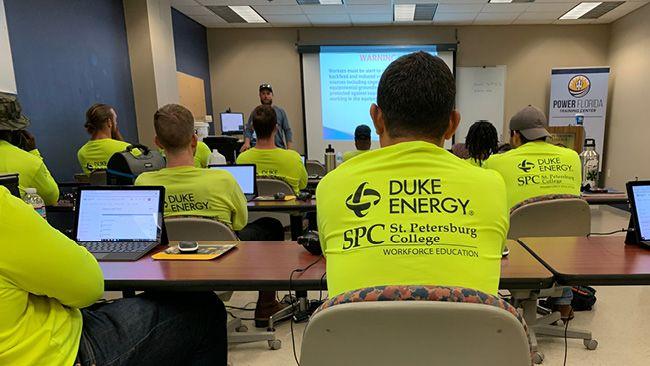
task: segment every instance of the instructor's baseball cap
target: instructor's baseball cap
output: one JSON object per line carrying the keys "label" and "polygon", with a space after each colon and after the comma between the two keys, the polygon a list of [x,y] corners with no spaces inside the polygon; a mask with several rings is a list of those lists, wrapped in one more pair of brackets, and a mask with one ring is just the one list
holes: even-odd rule
{"label": "instructor's baseball cap", "polygon": [[551,136],[549,132],[546,129],[548,122],[544,113],[537,107],[529,105],[518,112],[510,119],[509,129],[513,131],[518,131],[528,140],[536,140],[545,137]]}
{"label": "instructor's baseball cap", "polygon": [[12,131],[25,129],[29,124],[29,120],[26,116],[22,114],[22,110],[20,104],[17,99],[16,95],[4,93],[0,92],[0,130],[7,130]]}
{"label": "instructor's baseball cap", "polygon": [[263,90],[267,90],[271,92],[272,94],[273,90],[271,84],[265,83],[264,83],[259,86],[259,92],[262,92]]}
{"label": "instructor's baseball cap", "polygon": [[361,124],[356,127],[354,135],[356,140],[366,140],[370,139],[371,134],[371,130],[370,127],[364,124]]}

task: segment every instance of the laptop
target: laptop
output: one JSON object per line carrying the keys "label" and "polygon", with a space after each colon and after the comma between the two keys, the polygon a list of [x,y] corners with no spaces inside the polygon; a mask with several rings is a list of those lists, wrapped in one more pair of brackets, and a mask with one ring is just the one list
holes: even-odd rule
{"label": "laptop", "polygon": [[163,219],[164,187],[152,186],[83,186],[78,189],[75,214],[74,238],[79,245],[83,246],[100,261],[136,261],[161,243],[163,230]]}
{"label": "laptop", "polygon": [[222,132],[223,135],[239,135],[243,134],[244,128],[244,118],[243,113],[221,113],[220,117]]}
{"label": "laptop", "polygon": [[216,165],[209,165],[209,169],[215,169],[224,170],[230,172],[238,183],[248,202],[251,201],[257,197],[256,172],[256,166],[253,164],[229,165],[218,164]]}
{"label": "laptop", "polygon": [[628,231],[625,242],[628,244],[639,244],[650,247],[650,181],[632,181],[626,183],[626,187],[631,209],[630,225]]}

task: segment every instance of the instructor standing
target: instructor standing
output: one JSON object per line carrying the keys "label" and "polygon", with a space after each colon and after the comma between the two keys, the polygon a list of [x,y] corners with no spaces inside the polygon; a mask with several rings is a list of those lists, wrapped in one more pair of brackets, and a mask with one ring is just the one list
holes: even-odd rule
{"label": "instructor standing", "polygon": [[[292,145],[292,133],[286,113],[282,108],[272,104],[273,100],[273,90],[271,84],[260,84],[259,91],[260,103],[263,105],[272,105],[275,111],[276,112],[278,129],[277,133],[275,136],[275,145],[280,148],[291,149]],[[251,148],[251,141],[253,134],[252,117],[253,113],[250,113],[248,121],[244,133],[245,140],[241,150],[242,152]]]}

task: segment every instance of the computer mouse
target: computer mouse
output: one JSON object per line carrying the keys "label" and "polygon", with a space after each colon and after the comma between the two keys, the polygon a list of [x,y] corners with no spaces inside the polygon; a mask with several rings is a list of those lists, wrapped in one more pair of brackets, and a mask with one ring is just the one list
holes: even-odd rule
{"label": "computer mouse", "polygon": [[282,200],[286,197],[285,193],[281,192],[279,192],[274,194],[274,198],[277,200]]}
{"label": "computer mouse", "polygon": [[178,250],[179,248],[180,253],[193,253],[197,251],[199,247],[198,242],[194,241],[180,241],[178,245]]}

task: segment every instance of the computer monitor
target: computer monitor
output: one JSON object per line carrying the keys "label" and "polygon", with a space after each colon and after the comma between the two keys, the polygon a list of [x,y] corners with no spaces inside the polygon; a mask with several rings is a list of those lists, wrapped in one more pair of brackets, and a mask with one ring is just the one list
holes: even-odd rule
{"label": "computer monitor", "polygon": [[256,196],[256,166],[253,164],[243,164],[241,165],[210,165],[209,168],[212,169],[217,169],[224,170],[230,172],[238,183],[244,194],[248,198]]}
{"label": "computer monitor", "polygon": [[627,183],[626,186],[632,210],[631,217],[631,227],[635,230],[632,232],[628,232],[628,238],[626,238],[626,242],[631,238],[634,243],[642,243],[650,246],[650,181],[633,181]]}
{"label": "computer monitor", "polygon": [[79,188],[76,206],[77,213],[75,223],[74,237],[77,242],[105,242],[109,241],[122,242],[126,241],[149,242],[155,241],[160,242],[162,233],[162,222],[164,195],[164,187],[130,186],[116,186],[108,187],[88,186]]}
{"label": "computer monitor", "polygon": [[13,196],[20,198],[19,183],[19,174],[15,173],[0,173],[0,185],[5,186]]}
{"label": "computer monitor", "polygon": [[222,132],[224,135],[235,134],[243,134],[244,128],[244,118],[243,113],[221,113],[220,117]]}

